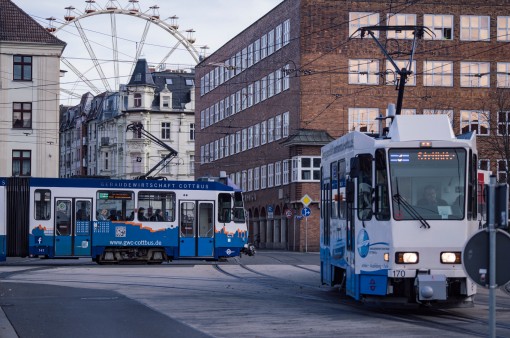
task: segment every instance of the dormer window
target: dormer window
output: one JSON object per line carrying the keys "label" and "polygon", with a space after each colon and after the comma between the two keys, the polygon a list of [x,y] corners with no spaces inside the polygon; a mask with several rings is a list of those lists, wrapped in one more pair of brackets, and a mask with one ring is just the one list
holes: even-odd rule
{"label": "dormer window", "polygon": [[135,76],[135,81],[139,82],[140,80],[141,82],[141,73],[137,73]]}
{"label": "dormer window", "polygon": [[162,96],[162,107],[165,108],[170,108],[170,96]]}
{"label": "dormer window", "polygon": [[165,81],[167,85],[172,85],[173,84],[173,80],[170,78],[166,78]]}
{"label": "dormer window", "polygon": [[142,103],[142,97],[140,93],[135,93],[134,96],[134,107],[141,107]]}

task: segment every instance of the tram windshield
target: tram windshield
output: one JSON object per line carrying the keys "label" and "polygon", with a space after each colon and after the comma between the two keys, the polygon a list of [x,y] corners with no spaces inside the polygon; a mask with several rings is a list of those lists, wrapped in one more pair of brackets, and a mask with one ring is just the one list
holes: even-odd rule
{"label": "tram windshield", "polygon": [[393,217],[397,220],[411,220],[415,219],[432,220],[442,219],[459,220],[464,218],[466,206],[466,150],[461,148],[444,148],[410,149],[401,148],[389,150],[389,167],[393,205]]}

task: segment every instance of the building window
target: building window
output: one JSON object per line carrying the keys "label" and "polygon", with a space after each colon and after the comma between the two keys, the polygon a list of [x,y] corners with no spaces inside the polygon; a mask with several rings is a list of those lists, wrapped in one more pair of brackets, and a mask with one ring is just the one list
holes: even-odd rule
{"label": "building window", "polygon": [[267,56],[267,43],[268,45],[267,35],[265,34],[263,35],[262,35],[261,39],[260,54],[260,58],[263,59]]}
{"label": "building window", "polygon": [[275,33],[275,50],[279,50],[282,46],[282,24],[280,24],[276,26]]}
{"label": "building window", "polygon": [[18,55],[13,55],[13,80],[30,81],[32,80],[32,56]]}
{"label": "building window", "polygon": [[139,93],[135,93],[134,96],[134,107],[141,107],[142,103],[142,95]]}
{"label": "building window", "polygon": [[510,63],[506,62],[498,62],[497,65],[497,87],[502,88],[509,88],[510,86]]}
{"label": "building window", "polygon": [[258,147],[260,144],[260,124],[256,124],[254,127],[253,144],[254,147]]}
{"label": "building window", "polygon": [[[395,63],[400,71],[403,67],[409,71],[413,72],[409,75],[408,74],[406,85],[415,86],[416,84],[416,61],[413,61],[412,64],[411,69],[409,69],[409,60],[394,60]],[[399,77],[396,71],[390,61],[386,61],[386,85],[397,85]]]}
{"label": "building window", "polygon": [[475,132],[479,135],[489,135],[489,121],[490,119],[488,111],[461,110],[460,113],[461,117],[460,124],[461,132],[462,134],[467,133],[471,131]]}
{"label": "building window", "polygon": [[432,30],[435,35],[424,33],[424,39],[431,40],[453,40],[453,15],[440,15],[424,14],[424,26]]}
{"label": "building window", "polygon": [[268,118],[268,123],[267,142],[269,143],[274,141],[274,118],[270,118],[269,120]]}
{"label": "building window", "polygon": [[248,191],[253,191],[253,169],[248,169],[248,187],[247,185]]}
{"label": "building window", "polygon": [[290,19],[287,19],[283,24],[283,44],[284,46],[288,44],[290,41]]}
{"label": "building window", "polygon": [[230,155],[234,155],[235,153],[235,145],[236,147],[235,138],[235,134],[230,134],[230,143],[229,141],[230,147]]}
{"label": "building window", "polygon": [[497,19],[497,41],[510,41],[510,17],[508,16],[498,16]]}
{"label": "building window", "polygon": [[349,60],[349,84],[362,84],[379,85],[379,61],[375,60],[367,59],[356,59],[354,60]]}
{"label": "building window", "polygon": [[170,108],[170,96],[162,96],[162,107],[165,108]]}
{"label": "building window", "polygon": [[248,127],[248,149],[252,149],[253,147],[253,134],[254,128],[255,127],[252,126]]}
{"label": "building window", "polygon": [[229,156],[229,135],[227,135],[226,137],[225,135],[224,142],[224,156],[227,157]]}
{"label": "building window", "polygon": [[284,67],[282,83],[282,90],[284,91],[289,89],[290,83],[290,67],[289,65],[285,65]]}
{"label": "building window", "polygon": [[374,119],[379,116],[379,108],[349,108],[349,131],[357,131],[367,133],[374,133],[378,132],[378,122]]}
{"label": "building window", "polygon": [[289,112],[284,112],[286,113],[283,113],[282,137],[284,137],[284,138],[289,136]]}
{"label": "building window", "polygon": [[161,125],[161,138],[166,140],[170,140],[170,136],[171,126],[169,122],[162,122]]}
{"label": "building window", "polygon": [[32,103],[23,103],[13,102],[13,128],[32,128]]}
{"label": "building window", "polygon": [[261,99],[260,94],[260,81],[256,81],[254,84],[254,104],[258,104],[259,103]]}
{"label": "building window", "polygon": [[236,135],[236,153],[242,152],[241,151],[242,147],[241,136],[241,131],[237,131],[235,135]]}
{"label": "building window", "polygon": [[510,136],[510,111],[499,111],[498,114],[498,135],[506,136]]}
{"label": "building window", "polygon": [[109,154],[110,153],[106,152],[104,154],[104,170],[109,170]]}
{"label": "building window", "polygon": [[424,109],[423,111],[423,115],[447,115],[453,128],[453,119],[454,111],[452,110],[433,109],[432,109]]}
{"label": "building window", "polygon": [[276,186],[280,186],[281,184],[281,162],[275,162],[274,167],[274,178],[275,176],[274,182],[275,180],[274,185]]}
{"label": "building window", "polygon": [[[362,27],[375,26],[379,24],[379,13],[359,12],[349,12],[349,36],[353,38],[360,38],[360,32],[357,30]],[[374,31],[374,36],[379,38],[379,31]]]}
{"label": "building window", "polygon": [[258,167],[257,166],[254,170],[254,190],[259,190],[260,188],[260,168]]}
{"label": "building window", "polygon": [[442,86],[449,87],[453,86],[453,62],[447,61],[424,61],[424,71],[423,69],[424,77],[424,86]]}
{"label": "building window", "polygon": [[195,156],[193,155],[189,155],[189,174],[190,176],[194,176],[195,170]]}
{"label": "building window", "polygon": [[12,176],[31,176],[31,150],[12,150]]}
{"label": "building window", "polygon": [[483,170],[491,171],[490,170],[490,160],[486,159],[479,159],[478,165],[478,169]]}
{"label": "building window", "polygon": [[259,62],[260,58],[260,39],[257,39],[254,43],[254,58],[254,64]]}
{"label": "building window", "polygon": [[[416,14],[388,14],[388,26],[406,26],[404,25],[415,26],[416,24]],[[408,30],[400,31],[391,30],[387,32],[387,37],[390,39],[413,39],[414,35],[412,30]]]}
{"label": "building window", "polygon": [[241,140],[242,151],[246,151],[247,149],[247,137],[248,131],[247,129],[243,129],[242,132],[242,142]]}
{"label": "building window", "polygon": [[497,174],[497,179],[498,183],[507,183],[507,161],[505,160],[497,160],[497,171],[496,176]]}
{"label": "building window", "polygon": [[272,30],[267,33],[267,50],[268,50],[267,54],[268,56],[272,54],[274,52],[275,48],[275,39],[274,30]]}
{"label": "building window", "polygon": [[461,87],[481,87],[488,88],[490,85],[490,62],[461,62],[460,64],[461,82]]}
{"label": "building window", "polygon": [[283,185],[285,185],[289,184],[289,160],[284,160],[283,162],[282,177],[283,181]]}
{"label": "building window", "polygon": [[274,137],[275,141],[280,140],[282,135],[282,115],[277,115],[275,118],[275,122]]}
{"label": "building window", "polygon": [[301,182],[320,181],[320,168],[321,162],[320,157],[294,157],[292,160],[293,163],[292,168],[292,172],[293,182]]}
{"label": "building window", "polygon": [[490,38],[490,16],[461,15],[460,22],[460,36],[461,40],[468,41],[488,41]]}
{"label": "building window", "polygon": [[263,145],[267,143],[267,121],[263,121],[262,123],[261,121],[260,134],[260,144]]}
{"label": "building window", "polygon": [[274,186],[274,164],[268,164],[267,167],[267,187],[270,188]]}
{"label": "building window", "polygon": [[267,185],[267,169],[266,165],[264,165],[260,167],[260,183],[261,189],[265,189]]}

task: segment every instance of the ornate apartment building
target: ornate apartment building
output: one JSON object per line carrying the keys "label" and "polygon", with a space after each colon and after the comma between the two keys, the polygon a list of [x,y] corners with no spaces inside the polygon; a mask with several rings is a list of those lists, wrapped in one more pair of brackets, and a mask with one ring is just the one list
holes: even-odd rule
{"label": "ornate apartment building", "polygon": [[[225,171],[245,192],[245,199],[250,219],[250,236],[263,247],[305,251],[319,249],[319,220],[320,148],[329,141],[353,130],[368,133],[378,133],[379,126],[375,118],[385,113],[389,103],[396,103],[400,74],[389,59],[400,69],[405,67],[410,73],[405,88],[401,114],[447,114],[457,135],[472,131],[478,133],[479,168],[493,171],[501,180],[506,180],[508,159],[500,156],[499,145],[503,147],[509,136],[510,110],[508,89],[510,85],[510,8],[506,1],[445,0],[415,1],[338,1],[286,0],[199,63],[196,69],[197,94],[196,111],[196,132],[197,176],[218,176],[219,171]],[[424,34],[415,40],[413,31],[394,26],[424,26]],[[309,215],[301,219],[303,197],[309,197]],[[371,34],[361,34],[360,27],[375,26]]]}
{"label": "ornate apartment building", "polygon": [[[163,71],[156,71],[149,68],[145,59],[139,59],[128,84],[122,86],[119,92],[106,92],[93,97],[90,93],[84,94],[80,103],[73,107],[66,107],[62,112],[60,130],[61,145],[60,152],[60,177],[95,176],[106,176],[115,179],[131,179],[146,175],[173,180],[194,180],[194,128],[194,73]],[[177,152],[176,156],[167,157],[172,150]]]}
{"label": "ornate apartment building", "polygon": [[58,130],[60,87],[60,57],[66,45],[41,26],[22,10],[9,0],[0,0],[0,63],[2,71],[0,82],[0,103],[2,110],[0,141],[2,148],[0,155],[0,176],[24,176],[57,177],[59,148]]}

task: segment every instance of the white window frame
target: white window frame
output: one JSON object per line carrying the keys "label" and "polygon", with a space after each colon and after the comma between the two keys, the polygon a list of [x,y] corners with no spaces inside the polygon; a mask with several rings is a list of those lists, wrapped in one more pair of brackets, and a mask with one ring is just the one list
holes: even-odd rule
{"label": "white window frame", "polygon": [[454,35],[454,19],[453,15],[431,14],[424,14],[424,26],[430,29],[435,34],[428,34],[425,31],[424,38],[426,40],[452,40]]}
{"label": "white window frame", "polygon": [[274,165],[274,186],[276,187],[281,186],[281,180],[282,176],[281,169],[281,163],[280,161],[276,161]]}
{"label": "white window frame", "polygon": [[287,45],[290,41],[290,19],[288,19],[284,21],[283,26],[283,46]]}
{"label": "white window frame", "polygon": [[[497,134],[500,136],[510,136],[510,111],[498,111],[497,114],[497,125],[498,123]],[[507,131],[503,132],[501,132],[503,128]]]}
{"label": "white window frame", "polygon": [[[390,61],[386,61],[386,85],[396,85],[398,81],[398,75],[396,71]],[[412,60],[411,73],[407,78],[406,86],[416,86],[416,60]],[[393,60],[399,69],[405,68],[409,71],[409,60]]]}
{"label": "white window frame", "polygon": [[266,165],[262,165],[260,168],[260,187],[261,189],[265,189],[267,186],[267,167]]}
{"label": "white window frame", "polygon": [[260,189],[260,167],[256,167],[255,169],[254,167],[254,187],[253,187],[255,191]]}
{"label": "white window frame", "polygon": [[510,41],[510,16],[498,16],[497,19],[497,41]]}
{"label": "white window frame", "polygon": [[274,165],[275,164],[271,163],[267,165],[267,187],[270,188],[274,187]]}
{"label": "white window frame", "polygon": [[260,144],[263,145],[267,143],[267,121],[262,121],[260,125],[261,126],[260,131]]}
{"label": "white window frame", "polygon": [[267,128],[267,142],[270,143],[274,141],[274,119],[273,117],[268,119]]}
{"label": "white window frame", "polygon": [[289,160],[284,160],[282,166],[282,184],[284,185],[288,185],[289,183]]}
{"label": "white window frame", "polygon": [[510,62],[497,62],[497,87],[500,88],[510,88]]}
{"label": "white window frame", "polygon": [[490,62],[460,62],[460,87],[471,88],[475,87],[478,88],[490,88]]}
{"label": "white window frame", "polygon": [[260,146],[260,125],[258,122],[256,125],[255,123],[254,129],[253,144],[254,148]]}
{"label": "white window frame", "polygon": [[248,169],[247,175],[248,174],[247,180],[248,182],[247,187],[247,191],[253,191],[253,169]]}
{"label": "white window frame", "polygon": [[[363,12],[349,12],[349,37],[356,38],[361,38],[361,33],[357,30],[362,27],[375,26],[379,24],[380,18],[379,13]],[[374,35],[377,39],[379,36],[379,31],[373,31]]]}
{"label": "white window frame", "polygon": [[460,15],[460,41],[490,41],[490,16],[468,15]]}
{"label": "white window frame", "polygon": [[274,140],[276,141],[281,139],[282,133],[282,115],[277,115],[275,118],[274,136]]}
{"label": "white window frame", "polygon": [[[490,119],[490,111],[466,110],[460,110],[460,129],[461,133],[466,133],[470,131],[475,131],[478,136],[485,136],[490,135],[489,123]],[[481,127],[485,126],[486,133],[480,133],[483,131]],[[477,118],[475,121],[474,117]]]}
{"label": "white window frame", "polygon": [[426,86],[452,87],[453,87],[453,61],[424,61],[423,68],[423,85]]}
{"label": "white window frame", "polygon": [[289,121],[290,115],[290,113],[289,112],[285,112],[284,114],[283,112],[282,130],[282,137],[284,138],[289,136],[290,124],[290,119]]}
{"label": "white window frame", "polygon": [[[391,13],[387,15],[387,26],[404,26],[406,25],[411,26],[417,26],[417,18],[416,14],[395,13]],[[390,29],[387,33],[387,39],[413,39],[414,35],[412,30],[407,30],[398,32]]]}
{"label": "white window frame", "polygon": [[379,116],[379,108],[348,108],[349,118],[349,131],[357,131],[365,133],[376,133],[379,131],[378,126],[378,122],[374,119]]}
{"label": "white window frame", "polygon": [[379,61],[372,59],[351,59],[348,61],[349,65],[349,70],[348,83],[350,84],[379,85]]}

